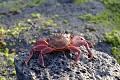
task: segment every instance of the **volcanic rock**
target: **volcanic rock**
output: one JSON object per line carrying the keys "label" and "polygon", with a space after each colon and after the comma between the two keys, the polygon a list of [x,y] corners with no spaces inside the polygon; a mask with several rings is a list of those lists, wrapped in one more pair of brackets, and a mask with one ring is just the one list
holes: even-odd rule
{"label": "volcanic rock", "polygon": [[38,55],[36,52],[34,55],[27,66],[24,63],[24,62],[28,56],[27,52],[22,53],[18,56],[15,59],[15,67],[17,74],[18,79],[21,80],[120,80],[120,66],[114,58],[105,53],[99,51],[93,50],[92,50],[94,54],[94,58],[92,60],[88,60],[87,52],[86,50],[82,50],[82,52],[80,60],[79,60],[77,65],[73,65],[73,62],[76,56],[76,54],[72,52],[66,51],[55,52],[50,54],[44,54],[43,57],[45,62],[45,66],[47,67],[43,68],[41,67],[39,61]]}

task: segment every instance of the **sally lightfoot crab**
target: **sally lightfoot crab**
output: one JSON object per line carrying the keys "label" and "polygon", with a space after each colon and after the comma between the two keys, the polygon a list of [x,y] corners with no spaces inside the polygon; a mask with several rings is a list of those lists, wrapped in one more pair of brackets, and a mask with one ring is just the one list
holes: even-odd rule
{"label": "sally lightfoot crab", "polygon": [[30,54],[28,58],[26,59],[25,64],[27,65],[33,55],[33,51],[34,52],[38,51],[39,52],[40,64],[42,67],[46,67],[44,65],[43,55],[42,57],[43,54],[47,54],[52,52],[64,50],[69,50],[74,52],[78,52],[77,53],[76,59],[75,59],[73,64],[77,64],[77,60],[78,61],[80,57],[81,51],[79,48],[81,46],[85,46],[85,47],[87,50],[89,54],[88,53],[88,58],[91,59],[93,58],[93,54],[90,49],[91,48],[93,48],[94,47],[92,43],[86,40],[82,37],[78,36],[74,36],[70,34],[58,33],[53,33],[48,39],[44,40],[42,38],[38,39],[34,45],[34,46],[30,52]]}

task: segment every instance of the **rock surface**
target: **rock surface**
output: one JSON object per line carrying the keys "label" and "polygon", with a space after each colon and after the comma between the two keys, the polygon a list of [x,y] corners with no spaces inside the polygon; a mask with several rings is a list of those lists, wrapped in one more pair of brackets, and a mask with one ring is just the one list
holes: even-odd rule
{"label": "rock surface", "polygon": [[[119,67],[117,63],[114,59],[107,55],[107,54],[111,55],[111,45],[108,44],[103,41],[104,35],[107,31],[111,31],[110,30],[105,28],[100,24],[88,24],[88,20],[79,19],[79,16],[83,16],[87,13],[94,15],[97,15],[101,13],[106,9],[105,5],[98,0],[88,0],[90,1],[85,3],[79,4],[73,4],[72,1],[74,0],[48,0],[48,2],[46,2],[38,6],[28,6],[21,9],[20,8],[20,13],[15,14],[9,11],[9,9],[14,5],[10,6],[3,6],[5,7],[0,6],[0,13],[2,16],[2,18],[0,18],[0,26],[2,26],[6,29],[13,29],[18,26],[19,22],[22,21],[25,23],[20,27],[30,26],[30,30],[21,31],[19,35],[15,36],[11,39],[5,39],[6,44],[7,42],[7,46],[10,50],[14,48],[15,48],[20,55],[15,59],[15,66],[17,71],[17,75],[19,79],[24,80],[51,80],[49,79],[58,80],[68,80],[66,79],[73,80],[94,80],[92,79],[101,80],[110,80],[114,79],[115,80],[120,79],[119,73]],[[52,54],[44,55],[45,62],[46,68],[41,68],[39,65],[39,61],[38,57],[36,57],[31,60],[29,65],[27,66],[23,65],[24,61],[28,55],[25,53],[29,53],[30,50],[32,46],[32,45],[28,43],[34,40],[35,40],[40,37],[44,37],[49,36],[50,32],[55,31],[53,30],[59,29],[63,31],[67,31],[72,34],[77,35],[83,36],[86,38],[85,39],[89,40],[94,44],[95,48],[95,50],[99,50],[94,52],[95,54],[95,59],[92,61],[88,61],[87,56],[83,54],[83,55],[78,63],[79,64],[74,67],[72,64],[75,57],[75,54],[70,54],[62,52],[55,53],[57,54]],[[12,80],[16,80],[16,76],[13,77],[11,74],[12,71],[14,71],[13,67],[3,66],[2,67],[6,69],[4,70],[1,68],[0,75],[0,77],[3,72],[2,71],[6,71],[7,75],[5,80],[9,80],[10,76],[11,77],[15,78]],[[48,21],[49,20],[53,20],[57,26],[44,26],[44,21]],[[31,16],[32,12],[33,13],[41,14],[41,18],[37,19]],[[18,0],[22,3],[18,3],[20,4],[29,3],[29,1],[34,1],[32,0]],[[5,60],[5,58],[4,57],[0,55],[0,63],[1,62],[3,62],[1,60]],[[4,1],[17,1],[15,0],[1,0]],[[31,19],[31,24],[26,21],[28,20]],[[97,52],[101,51],[106,53]],[[55,18],[55,15],[59,16]],[[67,21],[67,25],[65,22],[63,21]],[[11,42],[13,42],[13,45],[11,45]],[[90,30],[88,31],[88,33],[86,29]],[[24,49],[26,51],[23,53]],[[0,64],[0,68],[1,67],[1,63]],[[44,30],[42,28],[43,26]]]}
{"label": "rock surface", "polygon": [[32,58],[27,66],[24,63],[25,60],[28,56],[27,52],[25,52],[21,53],[17,58],[16,56],[15,63],[15,67],[17,72],[17,76],[19,80],[120,80],[120,66],[114,58],[105,53],[94,50],[91,50],[94,52],[94,56],[93,60],[89,61],[87,57],[87,53],[86,50],[82,49],[82,53],[81,58],[78,62],[78,64],[74,66],[73,63],[74,59],[76,55],[77,54],[75,54],[71,52],[65,51],[57,52],[49,54],[46,54],[42,57],[44,57],[45,65],[46,67],[45,68],[41,68],[39,64],[39,61],[38,54],[35,54],[33,58]]}

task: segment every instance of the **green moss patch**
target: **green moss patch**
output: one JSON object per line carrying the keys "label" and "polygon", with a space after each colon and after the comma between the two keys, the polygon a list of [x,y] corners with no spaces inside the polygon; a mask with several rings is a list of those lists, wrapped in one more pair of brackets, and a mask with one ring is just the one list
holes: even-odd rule
{"label": "green moss patch", "polygon": [[56,14],[57,15],[53,15],[52,18],[53,19],[58,18],[60,16]]}
{"label": "green moss patch", "polygon": [[19,12],[17,13],[22,12],[19,10],[28,6],[38,6],[45,2],[47,0],[30,0],[29,2],[25,3],[21,0],[17,0],[17,1],[8,2],[4,2],[0,3],[0,6],[5,6],[6,8],[6,6],[10,7],[10,12]]}
{"label": "green moss patch", "polygon": [[6,34],[7,38],[10,38],[15,36],[17,36],[21,33],[20,32],[27,30],[31,29],[30,28],[30,26],[24,26],[25,21],[19,21],[17,25],[17,26],[14,27],[14,28],[6,30],[7,32],[7,36]]}
{"label": "green moss patch", "polygon": [[[10,80],[10,79],[13,80],[13,76],[17,75],[16,74],[16,72],[14,68],[14,59],[16,55],[17,54],[9,54],[9,52],[8,48],[3,48],[5,49],[0,49],[0,55],[4,57],[2,57],[1,63],[0,70],[1,68],[1,73],[0,80]],[[7,57],[3,56],[5,55],[7,54]],[[12,75],[10,76],[8,75]],[[9,76],[9,78],[7,77]]]}
{"label": "green moss patch", "polygon": [[93,15],[89,13],[86,13],[82,16],[77,17],[80,19],[89,20],[91,20],[93,16]]}
{"label": "green moss patch", "polygon": [[12,75],[16,75],[16,71],[12,71]]}
{"label": "green moss patch", "polygon": [[30,2],[25,5],[27,6],[31,6],[29,5],[36,6],[37,6],[41,4],[47,0],[31,0]]}
{"label": "green moss patch", "polygon": [[113,27],[111,28],[120,30],[120,9],[119,11],[120,7],[120,0],[100,0],[100,2],[102,2],[106,7],[105,11],[104,9],[103,12],[96,15],[93,15],[89,13],[86,13],[82,16],[77,17],[80,19],[88,20],[89,24],[90,23],[102,24],[104,27],[108,28],[106,27]]}
{"label": "green moss patch", "polygon": [[55,20],[50,19],[42,22],[45,24],[43,25],[48,26],[57,26],[57,24],[53,21]]}
{"label": "green moss patch", "polygon": [[11,7],[18,6],[15,8],[21,8],[32,5],[33,6],[37,6],[41,4],[47,0],[31,0],[27,3],[23,3],[23,1],[21,0],[15,0],[17,1],[4,2],[0,3],[0,6],[6,6]]}
{"label": "green moss patch", "polygon": [[105,42],[111,43],[113,47],[112,48],[112,55],[115,57],[119,64],[120,64],[120,32],[119,32],[115,30],[111,31],[105,34]]}
{"label": "green moss patch", "polygon": [[97,18],[96,21],[98,20],[102,21],[98,23],[102,23],[106,26],[109,27],[113,27],[115,29],[119,29],[120,31],[120,9],[119,11],[120,7],[120,0],[100,0],[106,7],[108,9],[104,10],[101,14],[98,14],[100,15],[95,18]]}
{"label": "green moss patch", "polygon": [[119,32],[115,30],[108,32],[105,34],[105,42],[111,43],[112,45],[112,46],[116,47],[120,47],[120,32]]}
{"label": "green moss patch", "polygon": [[64,21],[63,19],[63,23],[67,25],[68,25],[68,23],[69,21],[65,19]]}
{"label": "green moss patch", "polygon": [[4,36],[6,32],[4,28],[1,26],[0,27],[0,41],[3,40]]}
{"label": "green moss patch", "polygon": [[120,64],[120,49],[116,48],[118,47],[113,47],[112,50],[112,55],[115,57],[119,64]]}
{"label": "green moss patch", "polygon": [[6,78],[2,77],[0,77],[0,80],[6,80]]}
{"label": "green moss patch", "polygon": [[33,13],[30,15],[34,18],[36,18],[40,19],[41,15],[42,14],[37,13]]}
{"label": "green moss patch", "polygon": [[12,58],[8,58],[8,62],[10,66],[14,66],[14,59]]}
{"label": "green moss patch", "polygon": [[0,13],[0,19],[5,15],[1,15]]}
{"label": "green moss patch", "polygon": [[79,4],[90,1],[91,0],[74,0],[75,5],[76,4]]}

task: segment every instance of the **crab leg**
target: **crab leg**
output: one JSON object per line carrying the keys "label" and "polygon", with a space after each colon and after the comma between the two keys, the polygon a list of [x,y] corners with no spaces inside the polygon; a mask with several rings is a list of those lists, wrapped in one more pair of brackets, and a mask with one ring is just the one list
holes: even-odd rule
{"label": "crab leg", "polygon": [[32,57],[33,55],[33,52],[37,51],[41,51],[43,49],[47,47],[47,45],[38,45],[34,47],[33,47],[31,51],[30,50],[30,54],[26,60],[25,61],[26,66]]}
{"label": "crab leg", "polygon": [[[84,45],[87,50],[89,54],[88,53],[88,58],[91,60],[93,57],[93,55],[90,49],[91,46],[92,47],[94,47],[91,42],[89,42],[85,40],[81,40],[76,43],[80,46]],[[88,46],[90,45],[90,47]]]}
{"label": "crab leg", "polygon": [[78,40],[80,41],[75,41],[77,42],[73,44],[76,46],[80,46],[84,45],[87,50],[89,54],[88,56],[90,60],[91,59],[93,58],[93,55],[89,47],[88,41],[87,43],[86,40]]}
{"label": "crab leg", "polygon": [[81,51],[80,49],[74,46],[68,46],[68,49],[71,51],[78,52],[78,53],[75,60],[73,64],[77,64],[77,60],[78,61],[80,57]]}
{"label": "crab leg", "polygon": [[25,61],[25,64],[26,66],[32,57],[33,55],[33,50],[31,50],[29,56]]}
{"label": "crab leg", "polygon": [[44,54],[49,53],[53,51],[53,49],[49,47],[44,48],[43,50],[41,50],[39,55],[40,59],[40,63],[42,67],[46,67],[44,65],[44,62],[42,54]]}
{"label": "crab leg", "polygon": [[86,44],[84,45],[87,50],[89,54],[88,53],[88,58],[91,60],[93,57],[93,55],[89,47],[88,43],[84,43]]}
{"label": "crab leg", "polygon": [[90,48],[94,48],[93,44],[91,42],[86,40],[86,41],[88,44]]}

